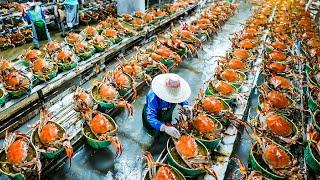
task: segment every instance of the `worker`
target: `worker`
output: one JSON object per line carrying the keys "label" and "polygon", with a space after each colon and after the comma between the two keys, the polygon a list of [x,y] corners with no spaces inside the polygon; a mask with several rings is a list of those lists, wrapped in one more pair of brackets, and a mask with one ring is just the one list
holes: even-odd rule
{"label": "worker", "polygon": [[34,2],[29,2],[28,5],[29,5],[29,9],[28,9],[25,14],[25,10],[23,10],[23,14],[27,22],[32,25],[32,29],[33,43],[35,49],[39,49],[40,46],[39,41],[46,40],[52,41],[51,40],[51,38],[47,28],[44,12],[40,6],[40,5]]}
{"label": "worker", "polygon": [[79,5],[78,0],[64,0],[63,5],[64,3],[65,8],[65,12],[67,27],[68,28],[67,30],[72,32],[72,31],[76,30],[79,23]]}
{"label": "worker", "polygon": [[163,132],[175,138],[180,138],[180,133],[176,128],[171,125],[172,117],[172,113],[177,103],[184,108],[187,112],[191,112],[191,108],[186,100],[188,99],[191,93],[191,90],[189,85],[183,78],[176,74],[170,73],[157,75],[153,80],[151,85],[151,89],[148,93],[146,97],[146,103],[144,106],[142,116],[143,125],[146,129],[149,134],[153,136],[157,136]]}
{"label": "worker", "polygon": [[145,12],[145,0],[117,0],[117,12],[119,16],[123,15],[124,14],[131,14],[135,12],[136,11],[140,11]]}

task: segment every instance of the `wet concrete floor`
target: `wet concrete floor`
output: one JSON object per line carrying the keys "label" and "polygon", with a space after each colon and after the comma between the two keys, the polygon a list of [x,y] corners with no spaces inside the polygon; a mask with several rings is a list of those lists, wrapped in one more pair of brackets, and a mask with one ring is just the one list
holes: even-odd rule
{"label": "wet concrete floor", "polygon": [[[166,138],[162,138],[161,142],[153,143],[154,139],[143,129],[141,118],[142,110],[149,87],[145,87],[139,94],[138,98],[134,104],[134,115],[133,119],[127,117],[127,113],[123,112],[115,119],[118,125],[118,136],[123,146],[123,152],[121,157],[115,160],[113,159],[114,153],[113,147],[103,150],[94,150],[87,145],[82,149],[76,153],[72,161],[72,167],[67,163],[59,169],[51,174],[48,178],[53,180],[68,179],[77,179],[81,180],[90,179],[130,179],[128,180],[142,179],[145,165],[145,161],[142,157],[144,150],[150,150],[156,160],[165,146]],[[224,56],[226,52],[231,46],[229,39],[232,34],[241,30],[241,26],[251,15],[251,4],[241,3],[239,6],[239,12],[232,17],[223,27],[221,31],[209,41],[205,42],[203,50],[200,50],[197,58],[188,58],[177,68],[171,72],[177,73],[188,81],[192,90],[192,94],[188,101],[192,103],[198,93],[200,88],[204,88],[204,82],[209,79],[212,75],[216,66],[217,56]],[[5,179],[5,176],[0,176],[0,179]],[[106,69],[112,69],[112,65]]]}

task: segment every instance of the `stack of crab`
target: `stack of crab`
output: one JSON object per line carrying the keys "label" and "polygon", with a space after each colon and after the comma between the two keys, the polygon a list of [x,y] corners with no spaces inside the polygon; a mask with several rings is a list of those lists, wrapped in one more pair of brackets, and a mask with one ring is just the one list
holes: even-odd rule
{"label": "stack of crab", "polygon": [[57,123],[51,120],[50,115],[47,111],[45,107],[42,107],[40,111],[40,120],[33,127],[32,131],[29,132],[30,137],[17,131],[7,134],[4,141],[3,148],[0,153],[0,160],[1,164],[0,168],[0,172],[14,179],[26,179],[32,176],[37,175],[40,180],[41,166],[40,157],[40,153],[46,158],[50,159],[54,158],[61,153],[64,146],[66,151],[67,156],[70,158],[70,163],[73,155],[73,149],[70,142],[65,130]]}
{"label": "stack of crab", "polygon": [[170,4],[165,4],[161,7],[157,8],[152,8],[147,11],[148,12],[136,11],[133,15],[127,14],[123,14],[120,18],[120,19],[124,24],[137,31],[141,31],[144,27],[153,25],[157,23],[158,23],[165,18],[174,14],[181,11],[196,2],[190,1],[174,1],[174,3]]}
{"label": "stack of crab", "polygon": [[[263,68],[262,72],[260,76],[264,81],[258,86],[260,93],[258,100],[258,114],[256,118],[252,120],[251,125],[254,132],[253,138],[256,142],[251,148],[249,159],[252,168],[268,178],[278,179],[295,178],[302,178],[300,172],[302,166],[297,159],[302,158],[296,155],[300,154],[298,146],[298,140],[301,136],[301,129],[303,129],[303,122],[300,120],[303,116],[300,108],[302,101],[302,97],[301,93],[302,85],[300,79],[300,66],[301,62],[295,55],[294,47],[296,39],[296,32],[292,31],[294,27],[295,16],[290,8],[299,6],[298,2],[281,2],[276,9],[273,21],[268,27],[269,33],[264,43],[265,45]],[[254,170],[253,174],[257,175]]]}
{"label": "stack of crab", "polygon": [[308,143],[304,153],[304,157],[307,164],[313,171],[315,173],[318,175],[320,174],[320,65],[319,67],[320,59],[320,33],[318,28],[312,20],[309,12],[304,12],[303,6],[299,6],[297,13],[296,23],[298,28],[297,36],[301,38],[302,50],[302,54],[305,60],[306,67],[305,68],[306,73],[308,90],[307,95],[307,102],[309,110],[310,117],[308,129]]}
{"label": "stack of crab", "polygon": [[[57,76],[58,71],[58,67],[56,62],[52,61],[47,57],[46,57],[44,52],[39,50],[31,49],[30,49],[23,51],[20,57],[23,63],[32,73],[36,80],[36,81],[41,82],[48,81]],[[34,83],[37,84],[37,83],[38,82]]]}
{"label": "stack of crab", "polygon": [[6,96],[7,92],[9,94],[11,98],[18,98],[30,92],[32,85],[31,79],[24,73],[21,71],[13,67],[9,61],[1,57],[0,62],[0,75],[1,81],[4,85],[4,89],[0,89],[1,93],[0,94],[1,95],[0,100],[0,105],[3,105],[6,101]]}
{"label": "stack of crab", "polygon": [[[84,122],[82,126],[82,133],[86,139],[89,145],[94,148],[97,149],[105,148],[111,144],[114,144],[116,151],[116,157],[121,155],[122,151],[122,146],[119,140],[115,135],[117,130],[117,125],[113,119],[113,118],[107,115],[96,110],[93,102],[93,96],[90,96],[88,92],[78,87],[73,97],[75,105],[75,110],[79,112]],[[108,97],[117,93],[117,91],[110,85],[106,84],[102,84],[100,87],[102,86],[104,92]],[[122,106],[129,104],[125,101],[121,102],[115,98],[114,101],[118,105],[122,104]]]}

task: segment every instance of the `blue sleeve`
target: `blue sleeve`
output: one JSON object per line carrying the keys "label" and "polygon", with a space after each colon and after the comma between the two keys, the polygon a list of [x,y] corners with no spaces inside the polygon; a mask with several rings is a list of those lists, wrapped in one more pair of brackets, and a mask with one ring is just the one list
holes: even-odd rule
{"label": "blue sleeve", "polygon": [[161,122],[157,119],[158,109],[158,102],[157,97],[153,94],[155,93],[149,93],[147,96],[147,120],[152,127],[158,131],[160,131],[160,128],[162,124],[165,124]]}
{"label": "blue sleeve", "polygon": [[29,12],[27,11],[24,17],[27,22],[30,22]]}
{"label": "blue sleeve", "polygon": [[178,104],[183,107],[184,106],[189,104],[187,103],[189,102],[185,101]]}
{"label": "blue sleeve", "polygon": [[41,15],[44,20],[45,20],[45,15],[43,9],[41,7]]}

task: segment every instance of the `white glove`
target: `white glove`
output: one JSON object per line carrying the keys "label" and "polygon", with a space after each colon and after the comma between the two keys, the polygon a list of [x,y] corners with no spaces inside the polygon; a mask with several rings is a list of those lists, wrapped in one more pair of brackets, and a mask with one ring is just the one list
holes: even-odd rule
{"label": "white glove", "polygon": [[172,126],[168,126],[164,124],[162,126],[161,124],[160,131],[164,132],[169,135],[173,137],[178,139],[181,136],[179,131],[174,127]]}

